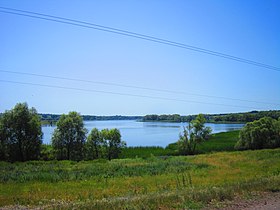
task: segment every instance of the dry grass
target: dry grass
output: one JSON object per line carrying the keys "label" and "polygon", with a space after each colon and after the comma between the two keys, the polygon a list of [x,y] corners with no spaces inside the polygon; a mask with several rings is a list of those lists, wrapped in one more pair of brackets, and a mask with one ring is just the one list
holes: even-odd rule
{"label": "dry grass", "polygon": [[256,191],[280,191],[280,149],[269,150],[234,152],[226,152],[186,157],[171,157],[164,159],[152,157],[148,159],[127,159],[108,161],[84,161],[80,162],[62,161],[15,163],[0,163],[0,206],[18,205],[49,208],[53,208],[118,209],[122,208],[135,209],[152,209],[160,207],[164,209],[181,208],[200,208],[208,204],[232,199],[237,195],[241,196]]}

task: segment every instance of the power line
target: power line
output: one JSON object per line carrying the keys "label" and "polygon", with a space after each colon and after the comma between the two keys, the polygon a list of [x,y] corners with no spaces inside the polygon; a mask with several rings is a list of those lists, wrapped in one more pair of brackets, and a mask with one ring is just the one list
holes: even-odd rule
{"label": "power line", "polygon": [[246,102],[264,104],[273,105],[277,105],[279,106],[280,104],[274,103],[265,102],[250,100],[241,99],[226,97],[220,96],[216,96],[203,94],[199,94],[187,92],[171,90],[161,89],[152,88],[139,86],[127,85],[117,83],[113,83],[97,81],[88,80],[71,78],[67,77],[53,76],[49,75],[39,74],[24,72],[11,71],[3,70],[0,69],[0,72],[13,74],[24,75],[40,77],[47,78],[64,80],[82,82],[88,83],[105,85],[110,86],[115,86],[129,88],[145,90],[160,92],[177,94],[186,95],[190,95],[203,97],[221,99],[236,101]]}
{"label": "power line", "polygon": [[198,101],[186,100],[173,98],[169,98],[153,96],[141,95],[125,93],[115,92],[98,90],[90,89],[77,88],[62,86],[52,85],[35,83],[23,82],[7,80],[0,80],[0,82],[5,83],[16,84],[34,86],[38,86],[43,87],[60,89],[71,90],[81,91],[88,92],[93,92],[106,94],[117,95],[134,97],[145,98],[163,100],[174,101],[188,103],[192,103],[210,105],[231,107],[246,108],[257,110],[262,109],[260,108],[245,106],[233,105],[214,103],[204,102]]}
{"label": "power line", "polygon": [[92,29],[108,32],[140,39],[145,40],[176,47],[194,51],[198,52],[231,60],[257,66],[271,70],[280,72],[280,68],[251,60],[227,54],[198,47],[181,43],[159,38],[152,36],[132,32],[115,28],[105,26],[87,22],[66,18],[50,15],[39,13],[16,9],[4,7],[0,7],[0,9],[5,9],[0,11],[0,12],[5,13],[33,18],[61,23],[71,25]]}

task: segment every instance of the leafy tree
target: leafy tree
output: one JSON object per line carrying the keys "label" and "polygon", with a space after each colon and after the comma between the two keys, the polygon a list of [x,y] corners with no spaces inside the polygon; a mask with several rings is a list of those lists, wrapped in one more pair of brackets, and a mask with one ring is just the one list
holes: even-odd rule
{"label": "leafy tree", "polygon": [[114,158],[118,158],[122,148],[126,146],[126,143],[123,141],[121,141],[121,135],[119,130],[118,129],[114,129],[108,130],[109,129],[104,129],[101,131],[101,135],[103,139],[105,148],[106,148],[106,154],[108,159],[110,160]]}
{"label": "leafy tree", "polygon": [[54,152],[53,149],[52,145],[42,144],[41,147],[40,160],[48,161],[51,160],[55,160]]}
{"label": "leafy tree", "polygon": [[158,121],[159,119],[158,120],[159,116],[155,114],[151,114],[153,115],[148,115],[144,116],[143,121]]}
{"label": "leafy tree", "polygon": [[172,115],[172,121],[175,122],[180,122],[181,120],[181,116],[179,114],[176,114]]}
{"label": "leafy tree", "polygon": [[0,156],[1,160],[16,161],[21,161],[36,160],[39,158],[42,141],[42,135],[40,119],[35,108],[28,109],[28,105],[25,103],[19,103],[11,110],[6,112],[1,116],[0,121]]}
{"label": "leafy tree", "polygon": [[93,128],[90,133],[88,137],[87,138],[86,146],[87,150],[87,158],[93,160],[91,159],[96,159],[102,157],[102,151],[104,146],[104,142],[100,131],[96,128]]}
{"label": "leafy tree", "polygon": [[84,148],[87,130],[84,127],[84,125],[82,117],[76,112],[69,112],[69,114],[68,115],[62,114],[57,123],[57,127],[54,132],[52,138],[52,145],[54,149],[56,155],[58,159],[63,160],[65,159],[70,160],[82,160],[84,156]]}
{"label": "leafy tree", "polygon": [[184,126],[183,134],[180,133],[179,136],[178,144],[179,154],[183,155],[194,154],[195,149],[196,145],[196,144],[193,137],[191,124],[189,123],[187,130]]}
{"label": "leafy tree", "polygon": [[273,148],[280,147],[280,119],[279,117],[278,121],[269,117],[264,117],[262,118],[246,124],[242,129],[240,132],[239,136],[239,140],[235,146],[235,148],[240,150],[249,149],[254,149]]}
{"label": "leafy tree", "polygon": [[211,132],[211,128],[209,127],[205,127],[204,123],[205,125],[206,120],[202,114],[199,114],[195,119],[191,121],[187,127],[187,128],[188,129],[184,128],[183,132],[184,133],[179,135],[178,145],[179,151],[180,154],[185,155],[191,155],[195,154],[197,144],[198,144],[207,139],[209,136]]}

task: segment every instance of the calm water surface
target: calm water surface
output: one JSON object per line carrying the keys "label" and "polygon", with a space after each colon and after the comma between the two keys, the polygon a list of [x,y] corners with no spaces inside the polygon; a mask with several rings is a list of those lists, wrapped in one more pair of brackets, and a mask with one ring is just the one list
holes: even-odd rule
{"label": "calm water surface", "polygon": [[[183,131],[183,126],[187,126],[189,123],[179,123],[157,122],[139,122],[132,120],[114,120],[110,121],[85,121],[85,126],[89,132],[93,128],[102,129],[109,128],[107,129],[115,128],[119,129],[122,136],[122,140],[126,141],[128,146],[160,146],[164,147],[178,140],[179,133]],[[220,124],[206,123],[205,125],[212,128],[212,133],[216,133],[241,129],[245,124]],[[43,143],[50,144],[52,134],[56,126],[43,126],[42,129],[44,135],[43,138]]]}

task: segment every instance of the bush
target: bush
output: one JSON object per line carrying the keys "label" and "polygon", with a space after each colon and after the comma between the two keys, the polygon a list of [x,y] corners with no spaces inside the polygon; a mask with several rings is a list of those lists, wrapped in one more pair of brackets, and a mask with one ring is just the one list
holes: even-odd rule
{"label": "bush", "polygon": [[239,136],[239,140],[235,146],[235,148],[240,150],[251,149],[255,150],[253,149],[273,148],[280,147],[280,118],[278,121],[269,117],[265,117],[258,120],[246,124],[242,130],[240,132]]}
{"label": "bush", "polygon": [[184,155],[194,155],[196,152],[196,148],[198,144],[208,139],[212,130],[211,129],[210,127],[205,127],[205,123],[206,121],[205,117],[201,114],[199,114],[196,118],[196,119],[191,121],[187,127],[187,130],[185,127],[183,132],[184,133],[179,135],[178,146],[179,154]]}

